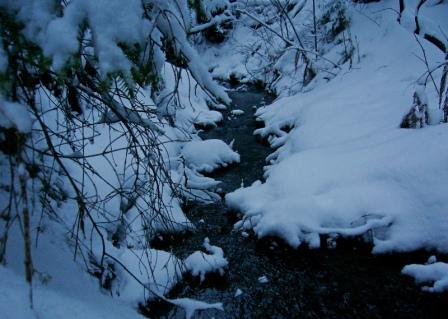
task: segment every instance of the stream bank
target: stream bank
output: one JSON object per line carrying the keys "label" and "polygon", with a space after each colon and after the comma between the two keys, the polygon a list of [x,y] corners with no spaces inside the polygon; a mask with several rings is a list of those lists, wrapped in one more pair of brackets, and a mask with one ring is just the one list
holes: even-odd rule
{"label": "stream bank", "polygon": [[[422,292],[409,277],[401,275],[400,271],[405,264],[426,261],[429,252],[417,252],[409,254],[371,255],[371,246],[358,239],[340,239],[336,249],[325,248],[313,250],[304,247],[292,249],[276,238],[255,239],[252,234],[247,237],[233,230],[233,225],[238,219],[238,213],[228,211],[222,202],[208,205],[191,204],[184,209],[189,218],[198,228],[197,232],[176,238],[172,241],[160,242],[157,247],[172,251],[177,257],[184,258],[201,247],[205,236],[210,239],[211,244],[222,248],[230,266],[223,277],[218,274],[209,275],[202,284],[199,279],[188,276],[171,291],[168,297],[177,298],[186,297],[209,302],[222,302],[226,311],[208,310],[195,313],[194,318],[397,318],[444,318],[444,307],[448,294],[430,294]],[[228,143],[234,139],[234,149],[241,154],[241,163],[210,175],[223,182],[222,189],[225,194],[239,187],[243,183],[248,186],[254,181],[262,178],[266,157],[271,151],[268,146],[258,142],[252,133],[258,125],[254,119],[254,107],[271,103],[273,98],[261,90],[249,87],[245,90],[236,90],[229,92],[233,102],[231,108],[244,110],[244,114],[232,118],[229,109],[221,126],[200,134],[203,139],[219,138]],[[142,312],[153,318],[184,318],[184,311],[164,302],[151,302]],[[261,276],[266,276],[268,283],[259,283]],[[237,289],[242,291],[242,295],[234,296]]]}

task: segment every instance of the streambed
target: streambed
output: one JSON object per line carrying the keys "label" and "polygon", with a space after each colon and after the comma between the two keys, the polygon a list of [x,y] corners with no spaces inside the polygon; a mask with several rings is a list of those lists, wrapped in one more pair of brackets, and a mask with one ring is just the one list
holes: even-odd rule
{"label": "streambed", "polygon": [[[226,311],[208,310],[195,313],[195,318],[403,318],[445,318],[448,294],[430,294],[421,292],[411,278],[400,274],[401,268],[408,263],[425,262],[430,253],[420,252],[409,254],[371,255],[371,246],[358,239],[341,239],[335,249],[324,247],[317,250],[310,250],[305,247],[291,249],[276,238],[264,238],[260,240],[233,230],[233,225],[238,219],[237,213],[228,211],[223,202],[210,205],[190,204],[185,210],[189,218],[198,228],[197,232],[156,244],[161,248],[172,251],[177,257],[184,258],[194,251],[201,249],[204,238],[209,237],[211,244],[222,248],[230,264],[224,276],[210,274],[202,284],[198,278],[188,277],[173,289],[169,296],[177,298],[186,297],[209,302],[222,302]],[[231,92],[232,106],[226,113],[224,122],[218,127],[201,133],[203,139],[219,138],[229,143],[234,139],[234,148],[241,154],[241,163],[215,173],[211,176],[222,181],[222,193],[227,193],[243,185],[249,185],[256,180],[262,179],[266,156],[270,153],[269,147],[257,141],[252,132],[258,127],[254,117],[255,107],[272,102],[273,98],[260,89],[251,87]],[[184,318],[184,311],[165,302],[160,301],[149,304],[144,313],[154,318]],[[244,115],[231,116],[231,109],[243,109]],[[267,282],[262,284],[259,280],[261,276],[266,276]],[[238,288],[242,293],[238,296],[234,296]]]}

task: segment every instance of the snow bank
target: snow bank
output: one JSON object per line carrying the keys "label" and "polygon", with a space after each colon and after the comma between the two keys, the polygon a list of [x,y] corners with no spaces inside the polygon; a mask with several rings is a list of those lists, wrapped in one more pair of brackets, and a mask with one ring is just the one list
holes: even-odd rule
{"label": "snow bank", "polygon": [[417,283],[432,282],[434,286],[424,286],[422,289],[429,292],[439,292],[448,291],[448,264],[441,262],[434,262],[436,263],[422,265],[418,264],[414,264],[408,265],[403,268],[402,273],[409,276],[414,277]]}
{"label": "snow bank", "polygon": [[122,270],[120,276],[120,285],[117,295],[123,300],[135,305],[148,299],[152,299],[167,294],[174,285],[182,278],[181,269],[181,262],[172,254],[164,251],[152,249],[141,249],[135,250],[127,249],[123,249],[118,251],[114,250],[111,254],[115,254],[117,259],[123,264],[130,273],[126,272]]}
{"label": "snow bank", "polygon": [[[273,104],[258,110],[257,115],[267,125],[255,133],[268,138],[275,151],[268,159],[271,166],[266,170],[266,183],[257,182],[227,195],[226,202],[231,207],[242,211],[246,217],[235,226],[245,228],[253,228],[258,236],[277,235],[295,247],[304,242],[314,248],[320,246],[319,234],[339,233],[350,237],[370,231],[373,236],[374,252],[397,251],[408,251],[421,248],[429,248],[448,252],[448,199],[446,195],[448,172],[447,124],[434,125],[417,130],[398,128],[402,118],[409,109],[418,78],[427,70],[418,57],[422,54],[413,34],[398,26],[394,14],[383,9],[384,3],[367,6],[362,14],[350,12],[353,23],[352,31],[358,40],[362,58],[361,63],[351,70],[343,69],[335,79],[325,84],[318,85],[310,92],[280,99]],[[429,100],[432,123],[438,123],[437,97],[433,87],[428,85],[426,90]],[[430,63],[436,65],[445,59],[443,54],[427,42],[423,42]],[[366,18],[368,14],[377,24]],[[440,78],[440,73],[434,73],[435,78]],[[286,128],[293,128],[288,134]]]}
{"label": "snow bank", "polygon": [[81,297],[87,291],[77,291],[81,295],[77,296],[72,293],[65,294],[46,285],[42,284],[35,286],[33,291],[34,297],[34,309],[31,309],[28,303],[28,299],[29,288],[25,281],[24,277],[18,275],[10,269],[0,266],[0,285],[2,288],[0,291],[0,313],[3,319],[21,319],[34,318],[57,319],[61,318],[74,319],[93,319],[102,318],[119,319],[144,318],[137,313],[134,309],[123,305],[115,300],[99,293],[93,296],[89,293],[90,300]]}
{"label": "snow bank", "polygon": [[[33,246],[32,252],[34,273],[33,282],[33,300],[34,310],[29,309],[28,296],[29,288],[25,280],[23,261],[23,239],[18,224],[13,225],[9,234],[6,256],[6,267],[0,266],[0,315],[8,319],[43,318],[47,319],[56,318],[140,318],[136,310],[137,304],[144,301],[144,295],[141,287],[134,292],[132,299],[120,294],[121,290],[128,291],[134,287],[130,279],[126,281],[124,276],[113,282],[111,290],[104,290],[99,287],[98,279],[91,275],[87,271],[93,273],[94,269],[93,265],[86,264],[84,259],[80,256],[74,261],[71,246],[74,242],[67,240],[67,233],[70,233],[71,225],[64,229],[61,224],[44,218],[40,220],[39,214],[35,214],[32,219],[41,221],[39,234],[33,231],[32,235],[36,240],[38,247]],[[135,270],[142,264],[137,261],[121,258],[122,262]],[[171,281],[165,272],[159,271],[157,280]],[[162,270],[163,264],[156,267],[156,259],[154,254],[151,267]],[[153,284],[152,277],[147,277],[143,282]],[[61,208],[74,212],[66,204]],[[143,276],[141,267],[135,274]],[[109,253],[117,249],[108,247]],[[93,247],[98,247],[97,243],[93,242]]]}
{"label": "snow bank", "polygon": [[217,139],[211,139],[203,141],[192,141],[184,144],[181,155],[185,161],[187,166],[200,172],[205,172],[209,173],[220,167],[225,167],[233,163],[238,163],[240,160],[240,155],[231,149],[229,145],[222,141]]}
{"label": "snow bank", "polygon": [[211,245],[209,239],[205,237],[203,245],[206,250],[209,254],[199,251],[195,252],[186,258],[184,262],[187,270],[191,272],[193,276],[200,276],[201,281],[205,280],[205,275],[210,272],[219,272],[222,276],[224,273],[224,268],[227,267],[228,263],[227,259],[224,256],[223,250],[219,247]]}

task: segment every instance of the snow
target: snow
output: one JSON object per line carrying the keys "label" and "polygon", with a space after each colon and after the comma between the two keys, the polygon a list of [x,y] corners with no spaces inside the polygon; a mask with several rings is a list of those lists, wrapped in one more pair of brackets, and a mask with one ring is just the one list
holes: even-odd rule
{"label": "snow", "polygon": [[267,276],[264,275],[258,278],[259,283],[264,284],[268,283],[269,281],[267,277]]}
{"label": "snow", "polygon": [[209,173],[220,167],[225,167],[233,163],[238,163],[240,160],[240,155],[234,151],[223,141],[216,139],[210,139],[203,141],[193,141],[185,143],[181,151],[181,155],[185,161],[187,166],[200,172],[205,172]]}
{"label": "snow", "polygon": [[[176,125],[188,131],[192,130],[192,124],[208,127],[207,126],[215,127],[223,118],[222,113],[209,109],[209,105],[215,108],[221,108],[225,109],[225,106],[213,102],[205,91],[198,88],[198,84],[186,70],[181,70],[179,74],[174,70],[170,64],[164,63],[161,69],[163,73],[163,81],[166,88],[157,94],[156,99],[158,106],[158,114],[165,116],[173,116],[176,120]],[[178,87],[178,91],[174,98],[172,95],[172,87]],[[183,107],[178,107],[179,104]]]}
{"label": "snow", "polygon": [[[407,251],[426,248],[448,253],[448,199],[446,195],[448,150],[445,145],[448,135],[447,124],[438,124],[440,117],[435,89],[429,84],[426,88],[432,125],[421,129],[399,129],[400,122],[411,106],[413,93],[419,88],[418,79],[427,69],[417,57],[422,54],[413,34],[398,26],[394,13],[382,13],[384,4],[380,3],[365,8],[361,15],[354,10],[350,11],[353,35],[359,40],[362,59],[351,71],[347,66],[329,83],[317,83],[307,92],[279,99],[271,105],[258,109],[256,115],[267,124],[255,133],[267,139],[275,150],[269,157],[265,183],[257,182],[246,188],[241,188],[226,196],[226,204],[243,212],[245,218],[234,227],[246,229],[252,228],[259,237],[271,235],[278,236],[294,247],[304,243],[314,248],[320,247],[319,235],[336,233],[346,236],[354,236],[372,232],[374,252]],[[443,54],[427,42],[422,41],[431,65],[435,65],[444,60]],[[377,21],[378,25],[365,18],[366,14]]]}
{"label": "snow", "polygon": [[239,116],[244,114],[245,112],[243,110],[235,109],[231,111],[231,115],[235,116]]}
{"label": "snow", "polygon": [[192,254],[185,259],[184,263],[187,270],[191,272],[193,276],[200,276],[200,280],[202,281],[205,279],[205,275],[210,272],[219,272],[221,276],[224,274],[224,268],[226,268],[228,264],[227,260],[224,256],[223,250],[219,247],[211,245],[209,239],[205,237],[203,245],[205,249],[208,253],[197,251]]}
{"label": "snow", "polygon": [[[34,301],[34,309],[30,308],[28,301],[29,288],[25,281],[24,277],[18,275],[10,269],[0,266],[0,285],[2,288],[0,291],[0,312],[3,319],[24,319],[33,318],[56,319],[60,318],[75,319],[90,319],[103,318],[118,319],[145,318],[138,314],[135,310],[105,295],[99,293],[93,297],[90,293],[88,298],[81,297],[86,293],[86,290],[75,291],[80,294],[77,296],[72,293],[62,293],[58,290],[51,287],[51,280],[49,285],[39,283],[35,285],[33,289]],[[70,276],[65,279],[70,280]]]}
{"label": "snow", "polygon": [[243,292],[241,289],[237,288],[234,295],[235,298],[240,296],[244,293]]}
{"label": "snow", "polygon": [[111,249],[110,254],[115,256],[126,268],[130,273],[126,271],[121,271],[119,289],[116,293],[121,299],[137,306],[138,304],[146,299],[152,299],[167,294],[174,285],[182,278],[181,269],[181,262],[174,256],[170,253],[164,251],[152,249],[142,250],[144,249],[137,250],[125,249],[117,250]]}
{"label": "snow", "polygon": [[425,264],[432,264],[438,261],[437,260],[437,259],[435,255],[433,255],[429,257],[427,263]]}
{"label": "snow", "polygon": [[421,283],[430,282],[434,285],[430,286],[423,286],[422,289],[429,292],[439,292],[448,291],[448,263],[438,262],[434,262],[434,263],[422,265],[416,264],[407,265],[402,269],[402,273],[409,276],[414,277],[417,283]]}
{"label": "snow", "polygon": [[194,122],[199,125],[204,126],[211,126],[216,127],[216,123],[220,122],[223,120],[223,116],[221,112],[211,110],[207,112],[200,112]]}
{"label": "snow", "polygon": [[19,103],[8,102],[0,96],[0,127],[9,128],[15,128],[19,131],[23,133],[30,133],[32,126],[32,120],[28,112],[27,107]]}
{"label": "snow", "polygon": [[[78,40],[78,31],[82,23],[87,22],[90,29],[90,34],[94,41],[94,50],[103,76],[116,71],[122,71],[126,77],[130,77],[132,64],[120,46],[124,44],[131,45],[138,44],[144,46],[146,41],[156,43],[156,47],[162,46],[161,41],[162,36],[174,43],[175,49],[187,59],[189,72],[202,89],[215,98],[216,102],[230,104],[230,99],[224,89],[213,80],[198,54],[189,41],[185,33],[190,23],[187,0],[174,1],[148,0],[143,3],[138,0],[132,0],[124,2],[120,0],[73,0],[61,8],[61,12],[57,12],[57,8],[51,0],[38,1],[30,0],[20,0],[14,1],[0,0],[0,7],[12,13],[25,24],[25,36],[41,45],[46,55],[52,58],[54,68],[60,70],[70,58],[79,49]],[[155,71],[159,71],[164,62],[164,58],[159,48],[155,48],[150,54],[154,61]],[[144,15],[143,5],[151,7]]]}
{"label": "snow", "polygon": [[[438,4],[428,1],[420,7],[418,14],[418,21],[421,35],[427,34],[440,40],[447,48],[448,44],[448,40],[446,36],[446,31],[448,27],[448,22],[446,18],[446,13],[448,9],[448,3],[444,2]],[[413,33],[416,28],[415,16],[417,11],[417,5],[421,2],[416,0],[412,0],[406,2],[405,9],[402,13],[401,21],[401,25]]]}
{"label": "snow", "polygon": [[[187,1],[180,0],[175,3],[165,1],[73,0],[63,4],[48,0],[0,0],[0,8],[24,24],[23,35],[41,48],[52,63],[51,72],[59,73],[68,62],[78,61],[81,37],[84,51],[79,61],[84,65],[89,57],[99,70],[99,81],[109,74],[112,93],[117,82],[124,81],[143,104],[136,111],[135,102],[116,93],[109,102],[139,132],[135,138],[143,145],[152,145],[149,153],[138,147],[131,151],[119,116],[102,110],[105,105],[82,103],[83,114],[70,117],[81,129],[69,127],[59,109],[53,108],[56,98],[43,86],[37,87],[35,105],[51,133],[50,138],[61,156],[60,160],[85,197],[87,214],[83,215],[75,200],[77,195],[61,168],[51,156],[36,156],[34,151],[25,154],[36,158],[36,163],[52,173],[38,172],[49,185],[42,185],[38,179],[29,180],[33,266],[36,271],[34,278],[34,311],[25,307],[28,290],[23,278],[23,244],[19,218],[0,220],[0,235],[8,234],[5,261],[7,267],[0,266],[0,287],[14,287],[0,292],[0,315],[9,318],[137,318],[137,304],[165,295],[181,278],[182,262],[171,253],[150,248],[148,241],[159,232],[180,232],[195,228],[182,211],[181,204],[184,199],[216,200],[221,198],[212,192],[220,182],[200,174],[196,168],[185,167],[180,157],[183,146],[199,140],[194,124],[213,126],[222,119],[222,114],[209,108],[223,109],[231,101],[223,88],[214,81],[186,36],[184,27],[190,28],[190,13]],[[29,135],[30,144],[42,153],[49,152],[39,122],[30,117],[30,107],[0,98],[0,127],[13,128]],[[138,87],[130,78],[130,69],[135,67],[122,48],[136,45],[151,46],[141,58],[150,62],[159,81],[160,89]],[[218,157],[209,156],[202,164],[210,166],[224,166],[239,160],[239,155],[226,145],[212,142],[199,147],[204,154],[216,153]],[[169,64],[160,48],[162,36],[176,43],[176,50],[187,57],[189,69],[178,69]],[[1,152],[0,167],[5,174],[1,177],[0,209],[7,212],[9,193],[5,186],[15,187],[14,182],[10,186],[8,158]],[[227,262],[219,248],[209,244],[207,257],[221,273]],[[222,308],[221,304],[208,304],[187,299],[175,301],[192,313],[195,309]],[[2,45],[0,45],[0,72],[5,71],[8,62]],[[23,164],[10,170],[22,175],[26,170]],[[41,198],[40,190],[48,188],[55,189],[55,194],[44,191]],[[92,136],[84,146],[83,136]],[[145,16],[143,4],[151,8]],[[67,140],[76,141],[69,147]],[[102,277],[96,278],[103,270]]]}
{"label": "snow", "polygon": [[211,304],[196,300],[195,300],[188,298],[180,298],[176,299],[165,299],[169,302],[183,308],[185,311],[185,318],[188,319],[192,318],[193,315],[196,310],[217,309],[216,310],[224,311],[224,309],[222,303],[215,303]]}
{"label": "snow", "polygon": [[[139,318],[136,308],[138,302],[143,300],[143,293],[132,300],[117,294],[115,285],[110,291],[99,289],[98,279],[88,274],[87,270],[93,271],[92,265],[87,266],[80,255],[74,262],[71,246],[73,243],[66,238],[66,234],[70,231],[71,225],[65,229],[54,221],[43,219],[39,225],[42,230],[38,233],[33,230],[32,237],[37,239],[38,246],[32,249],[33,266],[35,273],[33,283],[33,312],[28,307],[28,286],[25,282],[23,259],[23,242],[22,235],[17,224],[13,225],[9,235],[6,253],[6,266],[0,266],[0,286],[9,288],[0,290],[0,312],[3,318],[16,318],[21,319],[38,317],[47,319],[54,318]],[[122,288],[134,283],[121,281]],[[159,272],[161,281],[166,274]],[[65,205],[62,208],[72,211],[69,206]],[[39,214],[34,214],[34,219],[40,219]],[[131,266],[138,267],[139,263],[134,262]],[[113,252],[111,246],[109,252]]]}
{"label": "snow", "polygon": [[[52,59],[56,73],[79,51],[80,25],[87,21],[90,29],[84,40],[92,42],[92,53],[103,76],[118,71],[126,78],[133,65],[123,50],[122,45],[144,44],[148,39],[155,44],[150,58],[160,82],[160,91],[142,87],[137,93],[154,115],[146,117],[126,108],[131,101],[116,98],[118,111],[134,125],[155,131],[154,140],[165,148],[160,156],[166,176],[155,176],[151,173],[134,176],[135,158],[152,161],[152,154],[137,154],[131,159],[125,150],[129,142],[121,135],[119,119],[108,114],[95,114],[92,123],[86,117],[84,130],[93,134],[92,143],[81,150],[89,157],[82,164],[96,172],[81,187],[86,198],[99,197],[93,217],[102,228],[96,233],[90,222],[86,221],[85,232],[74,241],[78,208],[74,200],[53,199],[48,203],[55,215],[42,214],[37,191],[33,189],[32,236],[38,244],[31,249],[35,273],[33,286],[34,310],[27,306],[29,288],[24,280],[22,233],[18,222],[1,221],[1,234],[10,226],[4,266],[0,264],[0,313],[3,318],[137,318],[137,304],[158,297],[184,308],[188,319],[198,310],[211,309],[224,310],[221,303],[210,304],[186,298],[168,299],[163,297],[182,277],[182,266],[203,281],[208,272],[223,273],[228,264],[222,249],[204,240],[205,252],[196,251],[182,262],[169,252],[152,249],[146,241],[158,232],[179,232],[195,228],[182,211],[182,198],[207,201],[220,200],[214,192],[220,182],[202,175],[240,161],[239,154],[221,140],[200,141],[194,126],[216,126],[224,117],[219,111],[231,102],[224,89],[212,80],[208,67],[214,76],[226,79],[233,75],[245,82],[252,76],[267,81],[280,97],[274,104],[257,110],[257,117],[267,125],[255,133],[268,140],[275,152],[269,156],[265,182],[257,182],[226,196],[226,204],[243,212],[245,218],[234,226],[246,237],[250,228],[259,236],[277,235],[296,248],[304,242],[313,248],[320,247],[320,234],[329,234],[328,246],[335,249],[337,236],[372,234],[374,252],[409,251],[422,248],[448,253],[448,199],[446,195],[448,175],[448,124],[441,124],[435,89],[430,85],[420,88],[426,69],[420,59],[422,53],[414,38],[416,0],[410,1],[398,27],[395,13],[383,3],[366,6],[361,15],[351,10],[353,36],[359,41],[361,62],[350,68],[345,64],[327,84],[320,74],[308,87],[301,91],[292,51],[267,64],[262,60],[284,44],[268,33],[263,43],[247,21],[235,25],[229,40],[221,45],[208,46],[199,55],[185,34],[185,30],[195,30],[186,0],[170,1],[71,0],[57,13],[54,0],[0,0],[0,9],[9,11],[24,23],[24,35],[42,47],[44,54]],[[448,290],[448,264],[433,257],[424,265],[414,264],[404,267],[402,273],[415,278],[416,282],[433,284],[422,288],[432,293]],[[0,125],[32,136],[37,125],[26,106],[0,97]],[[427,2],[419,11],[422,33],[434,34],[446,42],[448,3]],[[427,96],[431,125],[418,130],[399,130],[399,123],[412,104],[412,95],[416,90]],[[52,94],[42,87],[36,96],[36,105],[55,134],[67,134],[65,125],[60,126],[48,100]],[[74,177],[86,176],[72,159],[79,159],[81,153],[52,136],[68,169]],[[174,50],[188,60],[187,69],[176,69],[167,62],[160,48],[162,38],[173,42]],[[8,196],[2,181],[8,179],[9,164],[3,154],[0,159],[3,174],[0,192],[0,208],[4,211]],[[108,269],[100,280],[104,284],[107,275],[116,276],[107,290],[99,286],[95,265],[103,258]],[[56,170],[49,182],[72,198],[77,197],[68,187],[67,180]],[[422,39],[431,67],[438,65],[446,57]],[[206,13],[230,5],[228,1],[206,1]],[[0,45],[0,72],[7,70],[8,63],[4,48]],[[131,185],[145,184],[154,179],[159,182],[130,193]],[[40,136],[33,140],[37,150],[48,151]],[[110,238],[120,230],[125,234],[114,247]],[[92,155],[114,148],[123,150],[97,158]],[[331,60],[338,57],[336,49],[322,48]],[[150,18],[143,14],[143,2],[152,8]],[[270,1],[249,1],[251,5],[265,5]],[[231,110],[231,116],[243,115],[243,110]],[[21,176],[26,170],[23,164],[16,168]],[[260,276],[259,283],[269,283],[267,276]],[[45,156],[42,165],[54,166]],[[155,188],[160,192],[155,200],[151,194]],[[79,131],[73,132],[73,141],[81,136]],[[271,78],[274,71],[281,74],[278,79]],[[166,124],[170,118],[177,127]],[[235,298],[243,292],[236,289]],[[440,69],[433,74],[440,78]]]}

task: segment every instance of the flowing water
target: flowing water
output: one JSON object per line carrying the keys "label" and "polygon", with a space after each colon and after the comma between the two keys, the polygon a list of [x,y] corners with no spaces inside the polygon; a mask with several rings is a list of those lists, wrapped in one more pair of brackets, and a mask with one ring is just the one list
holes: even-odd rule
{"label": "flowing water", "polygon": [[[169,297],[187,297],[209,302],[222,302],[226,311],[210,310],[195,312],[195,318],[404,318],[446,318],[446,305],[448,301],[448,294],[430,294],[421,292],[411,279],[400,274],[400,270],[407,263],[424,262],[430,254],[423,252],[377,256],[370,253],[371,247],[360,240],[340,240],[336,249],[325,248],[310,250],[306,248],[291,249],[275,238],[255,239],[252,234],[246,238],[232,228],[239,216],[234,212],[229,212],[222,202],[211,205],[192,204],[185,209],[190,220],[197,225],[197,232],[162,241],[153,245],[171,251],[180,258],[184,258],[196,250],[201,249],[204,238],[209,237],[211,244],[222,248],[230,264],[224,276],[210,274],[202,284],[199,279],[186,276],[185,280],[174,288]],[[229,92],[233,102],[231,108],[246,111],[243,115],[229,119],[230,113],[226,115],[225,121],[218,127],[200,134],[204,139],[219,138],[228,143],[235,138],[234,147],[241,155],[241,163],[213,174],[216,179],[223,181],[222,190],[226,193],[240,187],[242,181],[246,186],[258,179],[262,179],[265,159],[271,150],[252,135],[257,125],[254,117],[254,107],[270,103],[273,99],[262,90],[247,88]],[[165,302],[151,302],[142,312],[153,318],[185,318],[184,311]],[[258,277],[267,276],[268,283],[260,283]],[[241,295],[235,296],[236,289],[243,291]]]}

